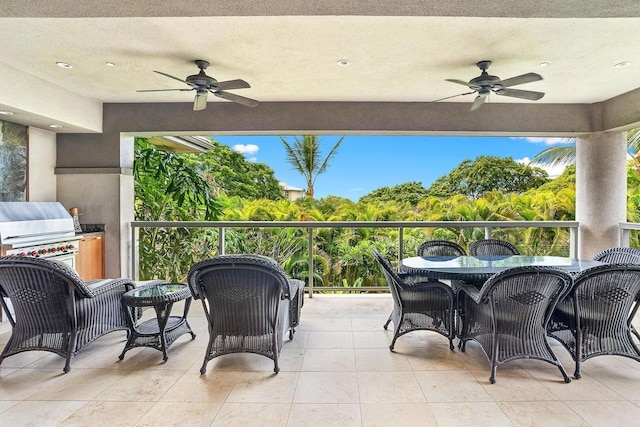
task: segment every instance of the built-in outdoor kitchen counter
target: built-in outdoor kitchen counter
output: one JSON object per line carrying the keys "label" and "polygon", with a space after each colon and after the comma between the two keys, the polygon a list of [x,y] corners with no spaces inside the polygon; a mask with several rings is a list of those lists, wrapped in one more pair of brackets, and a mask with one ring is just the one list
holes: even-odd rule
{"label": "built-in outdoor kitchen counter", "polygon": [[75,234],[80,238],[76,261],[76,270],[81,278],[86,281],[97,279],[103,279],[105,275],[104,248],[105,230],[104,224],[80,224],[82,231]]}

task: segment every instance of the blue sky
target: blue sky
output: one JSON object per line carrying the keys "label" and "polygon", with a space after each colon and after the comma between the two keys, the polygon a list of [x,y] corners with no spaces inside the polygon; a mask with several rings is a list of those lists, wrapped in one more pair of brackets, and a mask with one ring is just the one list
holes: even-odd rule
{"label": "blue sky", "polygon": [[[447,174],[462,161],[484,155],[511,157],[515,160],[525,162],[550,145],[560,143],[560,138],[534,138],[434,136],[347,135],[325,173],[318,176],[315,185],[315,199],[333,195],[347,198],[354,201],[376,189],[385,186],[390,187],[412,181],[421,182],[426,189],[439,177]],[[278,136],[214,136],[213,139],[243,153],[249,161],[264,163],[273,169],[277,179],[295,187],[306,189],[304,178],[286,161],[286,152]],[[340,137],[332,135],[320,136],[322,151],[325,156]],[[293,136],[284,136],[288,141],[293,142]],[[550,175],[558,175],[558,170],[550,171]]]}

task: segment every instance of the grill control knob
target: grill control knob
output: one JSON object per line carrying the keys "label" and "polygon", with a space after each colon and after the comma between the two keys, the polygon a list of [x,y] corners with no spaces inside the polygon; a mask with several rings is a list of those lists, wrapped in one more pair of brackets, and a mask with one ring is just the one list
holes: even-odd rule
{"label": "grill control knob", "polygon": [[54,253],[58,250],[54,247],[50,248],[47,250],[52,253]]}
{"label": "grill control knob", "polygon": [[24,257],[26,256],[26,253],[24,252],[22,252],[17,256]]}

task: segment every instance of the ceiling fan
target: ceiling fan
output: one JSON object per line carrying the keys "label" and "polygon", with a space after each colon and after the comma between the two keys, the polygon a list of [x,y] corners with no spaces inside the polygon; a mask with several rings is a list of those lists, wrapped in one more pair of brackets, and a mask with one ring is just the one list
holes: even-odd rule
{"label": "ceiling fan", "polygon": [[476,93],[478,94],[471,106],[471,111],[475,111],[483,105],[486,99],[492,92],[498,95],[512,97],[534,101],[542,98],[545,94],[542,92],[514,89],[509,87],[532,82],[544,79],[541,75],[534,73],[527,73],[504,80],[496,76],[489,75],[486,71],[492,63],[489,59],[476,63],[481,71],[481,75],[467,82],[456,79],[445,79],[447,81],[463,85],[469,87],[473,91],[435,100],[438,101],[464,95]]}
{"label": "ceiling fan", "polygon": [[204,70],[210,65],[208,61],[201,60],[194,61],[200,70],[198,74],[188,76],[185,80],[173,76],[163,72],[154,70],[154,72],[184,83],[190,86],[190,88],[176,89],[163,89],[139,90],[136,92],[177,91],[196,91],[193,108],[194,111],[205,110],[207,103],[207,97],[209,92],[218,97],[243,105],[251,107],[258,105],[259,101],[230,93],[224,91],[228,90],[250,88],[250,85],[246,81],[239,79],[221,82],[207,75]]}

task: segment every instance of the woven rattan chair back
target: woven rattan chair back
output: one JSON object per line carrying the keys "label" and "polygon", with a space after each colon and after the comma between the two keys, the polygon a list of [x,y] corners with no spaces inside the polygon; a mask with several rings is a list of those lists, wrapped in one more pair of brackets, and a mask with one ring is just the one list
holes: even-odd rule
{"label": "woven rattan chair back", "polygon": [[526,266],[509,269],[496,274],[487,280],[480,290],[471,285],[465,285],[459,294],[459,299],[464,305],[464,316],[460,334],[462,351],[467,340],[474,340],[479,343],[491,362],[490,382],[494,384],[497,366],[512,360],[534,358],[546,361],[558,367],[567,383],[571,380],[546,341],[546,327],[550,316],[559,299],[565,294],[572,284],[572,276],[559,268]]}
{"label": "woven rattan chair back", "polygon": [[623,247],[613,247],[604,250],[595,255],[593,259],[599,261],[611,264],[636,264],[640,265],[640,250],[635,248]]}
{"label": "woven rattan chair back", "polygon": [[[128,330],[121,298],[125,292],[135,287],[134,282],[128,279],[114,279],[103,282],[97,287],[88,287],[73,270],[58,262],[35,258],[1,257],[0,262],[0,292],[9,299],[15,314],[9,317],[12,327],[11,337],[0,357],[0,364],[4,358],[17,353],[30,350],[49,351],[66,358],[64,372],[70,371],[70,359],[79,351],[94,340],[107,333],[119,330]],[[9,313],[10,309],[3,298],[2,303],[5,312]]]}
{"label": "woven rattan chair back", "polygon": [[417,254],[419,256],[465,256],[466,254],[465,250],[457,243],[445,240],[432,240],[424,242],[418,247]]}
{"label": "woven rattan chair back", "polygon": [[400,274],[396,272],[386,258],[374,249],[373,254],[379,265],[391,292],[395,307],[384,326],[385,330],[392,320],[394,324],[394,336],[389,347],[393,351],[397,339],[406,333],[417,330],[427,330],[436,332],[448,338],[451,350],[453,347],[453,339],[455,335],[454,320],[454,302],[453,293],[448,285],[438,281],[432,280],[421,282],[415,281],[409,282],[403,279]]}
{"label": "woven rattan chair back", "polygon": [[225,354],[241,352],[250,352],[264,355],[274,361],[274,372],[279,372],[278,357],[283,344],[283,334],[289,327],[288,323],[289,281],[287,275],[274,261],[266,257],[251,255],[221,255],[201,262],[193,266],[188,274],[188,283],[195,299],[201,299],[209,324],[209,343],[201,371],[204,375],[209,360]]}
{"label": "woven rattan chair back", "polygon": [[618,355],[640,361],[640,350],[631,337],[630,321],[638,310],[637,300],[640,295],[640,265],[608,264],[590,268],[575,276],[575,284],[564,300],[559,303],[554,312],[548,327],[549,335],[561,342],[570,353],[576,363],[574,376],[580,379],[582,362],[593,357],[604,355]]}
{"label": "woven rattan chair back", "polygon": [[497,239],[483,239],[472,243],[469,247],[469,251],[472,256],[485,256],[520,255],[519,250],[512,244],[506,241]]}

